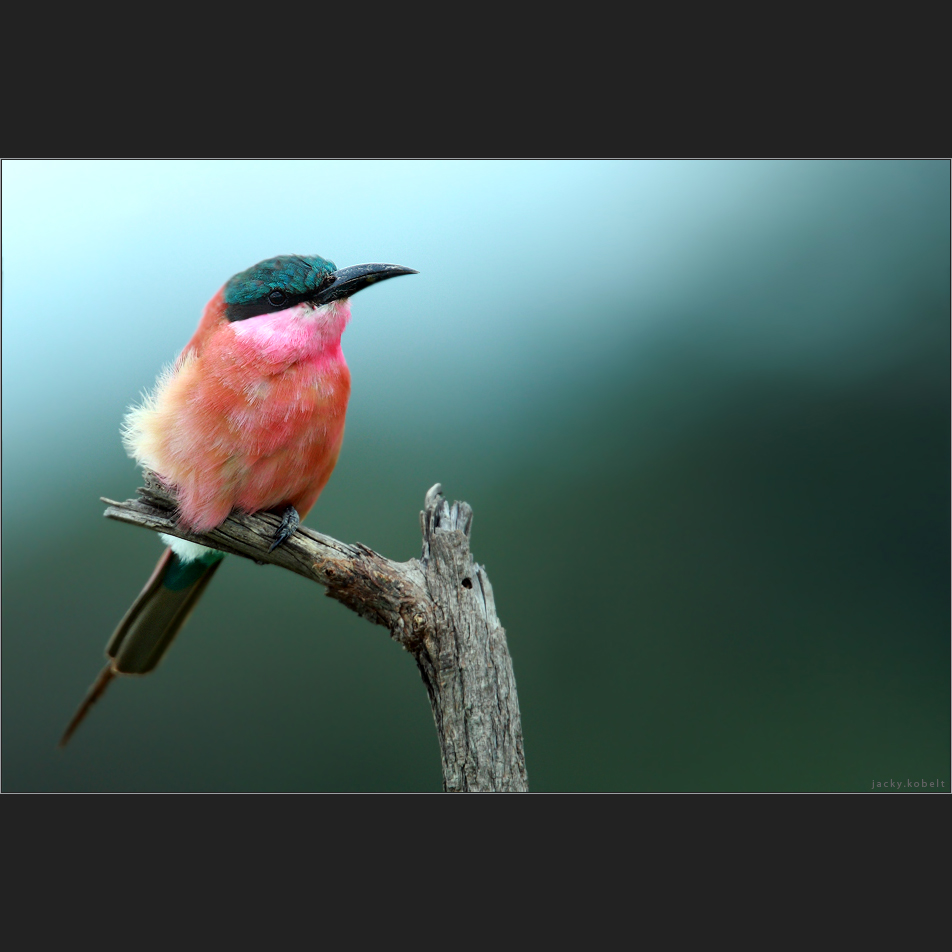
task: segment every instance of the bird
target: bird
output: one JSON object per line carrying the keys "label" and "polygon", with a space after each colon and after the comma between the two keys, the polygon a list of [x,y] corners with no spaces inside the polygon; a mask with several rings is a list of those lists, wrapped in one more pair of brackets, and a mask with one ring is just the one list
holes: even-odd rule
{"label": "bird", "polygon": [[[233,510],[247,512],[270,511],[282,516],[270,549],[284,544],[314,505],[332,473],[342,445],[351,376],[341,349],[341,336],[351,317],[350,298],[362,289],[386,279],[420,272],[400,265],[372,263],[337,269],[333,262],[316,255],[283,255],[267,259],[232,276],[206,304],[196,331],[174,363],[161,372],[152,391],[126,413],[121,435],[127,453],[175,493],[177,523],[193,533],[204,533],[222,524]],[[150,673],[163,657],[225,557],[219,550],[163,534],[165,549],[147,583],[119,623],[106,647],[107,662],[62,735],[59,746],[63,748],[110,682],[118,675]]]}

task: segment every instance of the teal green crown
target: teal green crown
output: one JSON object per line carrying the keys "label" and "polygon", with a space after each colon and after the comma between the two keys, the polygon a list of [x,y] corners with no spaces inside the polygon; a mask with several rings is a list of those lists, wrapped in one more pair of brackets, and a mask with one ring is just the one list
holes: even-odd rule
{"label": "teal green crown", "polygon": [[290,296],[304,296],[317,290],[326,275],[337,270],[335,264],[319,256],[284,255],[265,260],[233,276],[225,285],[223,295],[225,303],[231,305],[249,305],[260,300],[272,290],[280,290]]}

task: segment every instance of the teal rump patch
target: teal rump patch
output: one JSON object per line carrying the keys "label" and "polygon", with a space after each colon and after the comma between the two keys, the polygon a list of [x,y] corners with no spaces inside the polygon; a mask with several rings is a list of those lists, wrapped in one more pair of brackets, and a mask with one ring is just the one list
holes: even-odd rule
{"label": "teal rump patch", "polygon": [[224,554],[211,549],[209,555],[189,562],[184,562],[173,552],[162,583],[163,587],[173,591],[180,591],[188,588],[197,582],[215,564],[223,558]]}
{"label": "teal rump patch", "polygon": [[337,270],[334,263],[319,256],[286,255],[265,260],[233,276],[224,287],[223,297],[226,304],[246,305],[260,300],[271,291],[279,289],[290,296],[303,295],[316,291],[326,275]]}

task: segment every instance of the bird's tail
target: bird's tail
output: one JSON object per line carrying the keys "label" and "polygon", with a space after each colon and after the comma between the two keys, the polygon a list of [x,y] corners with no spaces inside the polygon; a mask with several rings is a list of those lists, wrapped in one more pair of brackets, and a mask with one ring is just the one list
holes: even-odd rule
{"label": "bird's tail", "polygon": [[184,624],[221,561],[223,554],[210,549],[207,556],[193,561],[185,561],[168,548],[162,556],[146,585],[120,622],[109,642],[106,651],[109,661],[92,686],[67,727],[59,743],[60,748],[65,746],[94,703],[101,697],[110,681],[118,674],[146,674],[155,668]]}

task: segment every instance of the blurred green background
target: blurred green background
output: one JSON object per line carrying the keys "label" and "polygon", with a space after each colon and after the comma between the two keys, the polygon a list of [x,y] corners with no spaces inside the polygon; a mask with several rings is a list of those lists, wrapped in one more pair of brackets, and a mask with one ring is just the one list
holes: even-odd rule
{"label": "blurred green background", "polygon": [[318,253],[343,266],[370,261],[398,262],[421,272],[360,293],[343,343],[354,380],[347,435],[337,471],[306,524],[400,560],[419,555],[418,513],[431,483],[474,506],[473,550],[492,580],[518,683],[530,786],[535,791],[864,791],[880,780],[950,781],[949,514],[949,162],[102,163],[3,162],[2,786],[5,791],[181,791],[440,790],[439,754],[426,693],[409,654],[300,577],[230,557],[157,673],[116,683],[63,753],[54,746],[102,661],[105,642],[161,553],[154,534],[103,520],[100,495],[127,499],[140,483],[117,433],[122,414],[190,338],[204,304],[231,274],[276,253]]}

